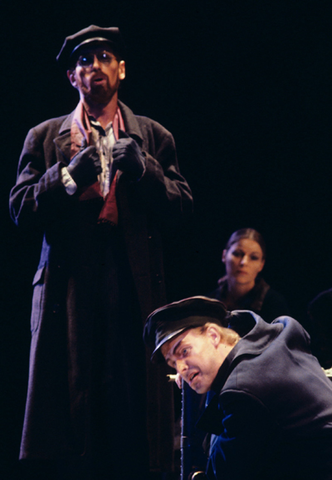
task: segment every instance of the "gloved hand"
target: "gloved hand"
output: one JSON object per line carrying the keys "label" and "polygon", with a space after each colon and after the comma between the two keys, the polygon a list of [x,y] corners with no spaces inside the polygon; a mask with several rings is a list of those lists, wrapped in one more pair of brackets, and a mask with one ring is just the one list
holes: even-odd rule
{"label": "gloved hand", "polygon": [[67,168],[68,172],[76,184],[78,188],[91,185],[97,181],[97,175],[101,173],[102,169],[100,159],[95,146],[90,146],[85,148],[75,155],[69,164]]}
{"label": "gloved hand", "polygon": [[124,132],[121,131],[121,136],[114,145],[112,150],[113,164],[112,169],[118,169],[128,174],[131,178],[135,180],[139,180],[144,172],[145,166],[145,159],[138,145],[135,140],[130,137]]}

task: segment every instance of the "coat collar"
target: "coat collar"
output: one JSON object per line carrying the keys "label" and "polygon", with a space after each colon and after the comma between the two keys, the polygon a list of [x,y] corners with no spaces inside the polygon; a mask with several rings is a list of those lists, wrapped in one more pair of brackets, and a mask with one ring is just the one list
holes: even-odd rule
{"label": "coat collar", "polygon": [[126,106],[123,102],[119,101],[118,100],[118,104],[120,108],[126,128],[126,133],[131,137],[135,139],[140,146],[142,146],[143,140],[143,135],[140,127],[136,117],[130,108]]}
{"label": "coat collar", "polygon": [[[75,109],[64,120],[60,127],[59,132],[59,136],[54,139],[54,142],[56,146],[57,153],[60,153],[60,159],[63,163],[68,164],[70,160],[71,136],[70,137],[71,125],[74,117]],[[126,106],[122,101],[117,101],[121,111],[128,135],[136,140],[139,145],[142,146],[143,140],[143,135],[140,127],[135,115],[130,108]]]}
{"label": "coat collar", "polygon": [[[118,102],[126,127],[126,130],[129,135],[137,137],[142,144],[143,141],[143,135],[140,127],[135,115],[130,108],[126,106],[123,102],[119,101]],[[62,135],[70,131],[75,111],[75,109],[72,113],[67,116],[60,127],[59,135]]]}
{"label": "coat collar", "polygon": [[[249,292],[240,300],[238,308],[244,309],[248,309],[260,312],[262,308],[264,300],[268,291],[270,287],[262,277],[258,276],[255,281],[255,284],[252,290]],[[228,289],[227,274],[218,280],[218,284],[219,298],[222,302],[227,297]]]}
{"label": "coat collar", "polygon": [[290,317],[280,317],[271,324],[266,323],[260,316],[250,311],[233,311],[229,326],[235,330],[240,329],[244,335],[231,351],[222,364],[208,394],[207,406],[197,423],[197,427],[202,430],[219,436],[223,430],[222,423],[224,412],[220,409],[219,400],[219,396],[228,378],[232,372],[245,356],[247,358],[259,356],[279,335],[294,337],[294,330],[298,331],[299,326],[297,322]]}
{"label": "coat collar", "polygon": [[216,393],[220,393],[228,377],[244,356],[248,357],[255,357],[260,355],[282,332],[284,336],[293,335],[293,330],[297,328],[298,324],[295,320],[290,317],[280,317],[271,324],[267,323],[258,315],[251,311],[239,310],[231,311],[229,322],[229,327],[236,331],[240,335],[241,339],[230,352],[221,366],[211,388]]}

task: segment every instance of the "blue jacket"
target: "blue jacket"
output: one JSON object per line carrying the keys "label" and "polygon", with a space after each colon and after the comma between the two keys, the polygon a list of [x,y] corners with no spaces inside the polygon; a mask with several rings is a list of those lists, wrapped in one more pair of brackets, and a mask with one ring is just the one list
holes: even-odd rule
{"label": "blue jacket", "polygon": [[279,317],[272,324],[268,324],[257,315],[248,311],[233,311],[232,328],[243,330],[247,324],[247,333],[232,350],[222,365],[212,387],[214,394],[199,422],[199,427],[212,434],[207,472],[209,479],[236,480],[269,480],[273,479],[286,480],[326,480],[332,478],[332,385],[330,380],[326,377],[317,360],[310,352],[310,337],[298,322],[290,317]]}

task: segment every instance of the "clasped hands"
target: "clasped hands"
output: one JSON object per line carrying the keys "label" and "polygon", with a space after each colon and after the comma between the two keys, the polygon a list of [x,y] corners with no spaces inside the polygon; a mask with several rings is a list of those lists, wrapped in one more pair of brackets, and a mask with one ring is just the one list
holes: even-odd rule
{"label": "clasped hands", "polygon": [[[136,141],[130,137],[124,132],[121,131],[121,136],[114,145],[112,152],[113,162],[112,167],[113,171],[120,170],[128,175],[131,180],[139,180],[144,172],[145,168],[145,159]],[[74,156],[67,168],[68,172],[78,187],[88,186],[97,181],[97,177],[102,171],[101,162],[97,150],[95,146],[85,146],[87,142],[83,141],[82,147],[79,153]]]}

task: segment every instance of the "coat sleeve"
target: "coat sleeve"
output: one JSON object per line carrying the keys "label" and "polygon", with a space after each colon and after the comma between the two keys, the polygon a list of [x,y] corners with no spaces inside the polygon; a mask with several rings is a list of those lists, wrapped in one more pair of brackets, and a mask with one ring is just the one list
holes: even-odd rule
{"label": "coat sleeve", "polygon": [[57,162],[54,143],[53,145],[52,134],[43,124],[30,130],[25,140],[18,166],[16,183],[10,193],[9,203],[10,207],[10,214],[15,223],[19,226],[33,228],[38,225],[45,226],[45,222],[49,222],[54,221],[54,216],[58,216],[59,214],[71,200],[67,194],[61,179],[61,162]]}
{"label": "coat sleeve", "polygon": [[267,472],[274,462],[273,458],[277,451],[278,442],[278,428],[266,407],[256,398],[246,393],[232,393],[224,404],[220,401],[218,416],[215,420],[218,434],[212,435],[207,469],[208,479],[239,480],[256,480],[268,477]]}
{"label": "coat sleeve", "polygon": [[151,123],[146,123],[142,128],[144,137],[142,149],[146,162],[146,169],[144,175],[137,184],[137,191],[149,209],[162,221],[176,221],[180,219],[185,215],[192,214],[193,202],[191,190],[186,180],[181,174],[179,169],[174,139],[171,133],[155,122],[151,121]]}

